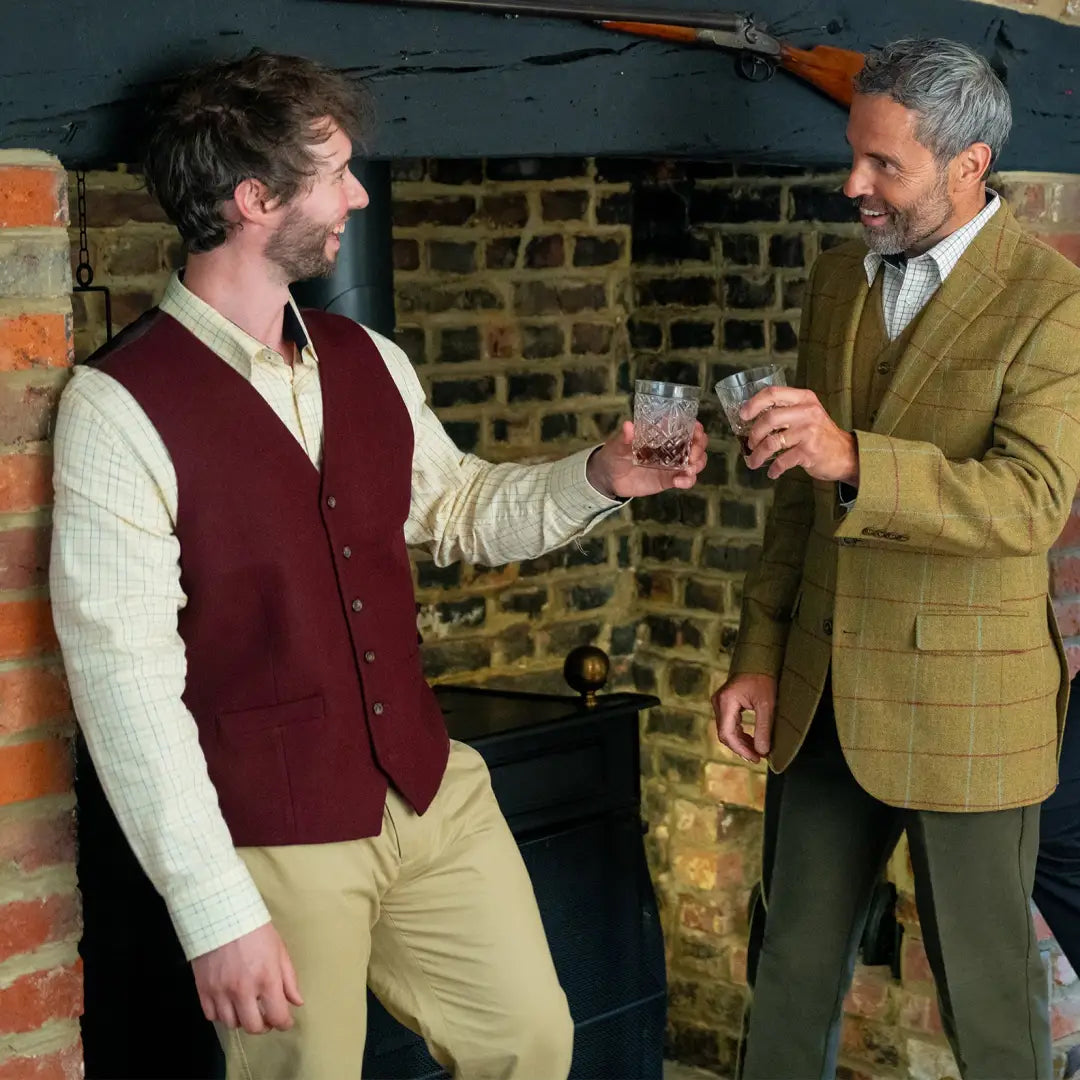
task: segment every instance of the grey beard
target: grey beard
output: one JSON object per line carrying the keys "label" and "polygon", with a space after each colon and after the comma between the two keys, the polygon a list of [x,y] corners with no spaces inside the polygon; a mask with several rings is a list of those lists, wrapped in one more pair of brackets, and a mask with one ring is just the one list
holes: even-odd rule
{"label": "grey beard", "polygon": [[892,221],[886,227],[863,227],[863,237],[869,249],[881,255],[893,255],[903,253],[907,247],[907,239]]}

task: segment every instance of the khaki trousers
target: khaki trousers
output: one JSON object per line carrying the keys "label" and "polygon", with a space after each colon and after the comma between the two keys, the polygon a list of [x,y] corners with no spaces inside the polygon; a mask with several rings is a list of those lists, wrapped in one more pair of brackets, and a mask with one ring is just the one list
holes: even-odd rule
{"label": "khaki trousers", "polygon": [[255,1035],[220,1029],[229,1080],[359,1080],[366,1033],[366,990],[368,985],[391,1014],[424,1038],[433,1057],[461,1080],[566,1080],[572,1052],[573,1023],[551,959],[532,887],[517,847],[492,793],[488,771],[478,752],[453,742],[446,774],[429,811],[419,817],[393,790],[388,793],[380,836],[344,843],[239,849],[289,951],[305,1003],[295,1010],[292,1030]]}

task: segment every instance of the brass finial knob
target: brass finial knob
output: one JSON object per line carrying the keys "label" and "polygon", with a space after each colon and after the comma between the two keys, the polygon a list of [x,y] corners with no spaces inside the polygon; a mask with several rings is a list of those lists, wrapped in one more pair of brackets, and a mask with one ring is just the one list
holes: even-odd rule
{"label": "brass finial knob", "polygon": [[598,647],[591,645],[583,645],[572,650],[566,657],[563,671],[564,677],[569,686],[583,696],[585,707],[591,708],[597,705],[596,692],[606,683],[611,663],[606,653]]}

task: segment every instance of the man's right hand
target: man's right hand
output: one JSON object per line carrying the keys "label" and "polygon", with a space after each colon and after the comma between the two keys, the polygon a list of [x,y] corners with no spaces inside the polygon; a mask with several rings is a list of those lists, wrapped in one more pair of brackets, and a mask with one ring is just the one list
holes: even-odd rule
{"label": "man's right hand", "polygon": [[[745,760],[756,763],[770,752],[772,724],[777,693],[777,681],[773,676],[746,673],[733,676],[714,694],[712,699],[719,741]],[[741,713],[745,710],[753,711],[755,716],[753,736],[742,728]]]}
{"label": "man's right hand", "polygon": [[200,1001],[206,1018],[232,1029],[241,1027],[250,1034],[260,1034],[272,1029],[287,1030],[294,1025],[290,1005],[303,1005],[295,972],[284,943],[270,922],[257,929],[194,959],[192,965]]}

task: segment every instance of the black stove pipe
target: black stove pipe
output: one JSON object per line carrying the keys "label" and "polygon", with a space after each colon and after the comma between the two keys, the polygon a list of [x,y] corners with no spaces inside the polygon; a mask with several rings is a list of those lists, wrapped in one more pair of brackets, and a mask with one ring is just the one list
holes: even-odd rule
{"label": "black stove pipe", "polygon": [[311,279],[293,284],[292,293],[299,306],[321,309],[344,315],[386,336],[392,336],[395,324],[393,280],[392,229],[392,205],[389,162],[354,159],[350,168],[369,194],[368,207],[350,214],[333,274],[328,277]]}

